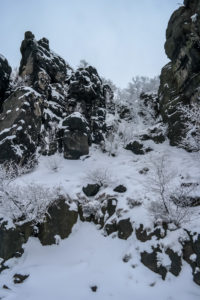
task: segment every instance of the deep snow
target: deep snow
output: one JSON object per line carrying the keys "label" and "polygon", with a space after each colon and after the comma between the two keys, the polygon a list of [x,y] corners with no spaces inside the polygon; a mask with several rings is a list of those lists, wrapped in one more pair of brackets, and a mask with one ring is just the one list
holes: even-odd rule
{"label": "deep snow", "polygon": [[[30,238],[28,242],[25,246],[25,252],[21,258],[9,260],[10,269],[3,272],[0,278],[0,286],[6,284],[11,290],[1,289],[0,295],[3,299],[22,300],[53,300],[57,299],[62,300],[88,300],[93,299],[100,300],[105,299],[124,300],[153,300],[157,299],[162,300],[192,300],[199,299],[200,295],[200,289],[192,280],[191,271],[189,265],[184,265],[181,274],[177,278],[170,274],[167,275],[166,281],[162,281],[159,275],[153,273],[140,263],[136,247],[134,238],[130,237],[127,241],[121,240],[116,237],[104,237],[101,231],[97,230],[93,224],[89,223],[83,223],[79,221],[75,226],[72,233],[68,239],[60,241],[59,245],[47,246],[42,246],[37,238]],[[30,275],[23,284],[13,284],[12,276],[16,273],[25,274]],[[132,258],[126,263],[122,261],[125,254],[131,254]],[[97,286],[97,291],[92,293],[91,286]]]}

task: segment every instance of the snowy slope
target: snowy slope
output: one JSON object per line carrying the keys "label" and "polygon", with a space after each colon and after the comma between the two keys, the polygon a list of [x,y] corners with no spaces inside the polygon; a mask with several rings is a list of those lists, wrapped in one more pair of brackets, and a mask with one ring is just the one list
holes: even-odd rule
{"label": "snowy slope", "polygon": [[[10,268],[2,272],[0,278],[0,286],[6,285],[11,290],[1,289],[0,296],[6,299],[18,299],[22,300],[35,299],[64,299],[87,300],[91,299],[140,300],[146,299],[175,300],[199,299],[200,295],[199,287],[192,280],[192,274],[190,266],[185,263],[178,278],[168,273],[166,280],[162,281],[161,277],[147,269],[140,261],[140,253],[144,251],[151,252],[151,247],[155,242],[154,238],[146,243],[139,242],[133,233],[127,241],[118,239],[115,233],[106,237],[104,230],[98,230],[98,226],[90,223],[83,223],[79,221],[75,226],[71,235],[66,240],[58,241],[58,245],[42,246],[37,238],[30,238],[28,242],[24,247],[25,251],[21,258],[10,259],[7,263]],[[154,151],[145,155],[135,155],[130,151],[121,149],[116,158],[102,152],[95,146],[91,147],[89,156],[76,161],[66,160],[56,154],[50,157],[40,157],[38,165],[33,172],[19,177],[15,183],[21,185],[25,185],[34,182],[50,188],[57,186],[70,195],[71,199],[76,199],[78,194],[82,194],[82,187],[92,180],[87,175],[97,170],[104,170],[108,185],[101,187],[98,195],[105,193],[116,197],[118,201],[117,209],[121,211],[121,216],[130,218],[136,229],[141,223],[147,228],[152,228],[155,216],[149,215],[148,204],[158,196],[152,192],[149,182],[151,176],[152,160],[158,160],[160,156],[167,154],[168,169],[172,175],[172,186],[182,176],[186,182],[198,182],[200,177],[200,170],[196,154],[170,146],[167,142],[157,145],[152,142],[150,144]],[[163,241],[163,249],[170,247],[179,253],[180,247],[178,240],[184,235],[183,228],[200,231],[199,208],[191,208],[193,217],[185,223],[182,228],[168,232],[168,236]],[[17,273],[31,275],[21,284],[14,284],[12,276]],[[128,188],[124,194],[118,194],[112,190],[119,184],[123,184]],[[128,199],[141,200],[142,206],[130,208]],[[150,170],[146,175],[138,172],[148,166]],[[167,267],[168,260],[163,256],[162,263]],[[97,286],[96,293],[91,290],[91,286]],[[125,256],[129,258],[128,262],[122,262]],[[90,202],[96,199],[91,197]]]}
{"label": "snowy slope", "polygon": [[[137,249],[137,241],[132,237],[125,241],[112,237],[104,237],[101,231],[98,231],[93,224],[78,222],[69,238],[60,242],[59,245],[47,246],[42,246],[37,239],[31,237],[25,247],[25,252],[20,259],[11,259],[8,263],[11,267],[11,269],[4,271],[0,278],[0,285],[6,284],[11,290],[1,290],[0,295],[3,299],[28,300],[39,300],[46,299],[53,300],[57,299],[62,300],[66,299],[83,300],[98,299],[133,300],[157,299],[162,300],[192,300],[199,299],[200,295],[199,287],[193,283],[190,269],[188,265],[184,265],[182,272],[177,278],[172,275],[168,275],[166,281],[162,281],[159,275],[153,273],[140,263]],[[17,273],[30,275],[23,284],[13,284],[12,276]],[[123,259],[126,254],[131,254],[130,260],[125,263]],[[90,288],[97,285],[97,291],[93,292]]]}

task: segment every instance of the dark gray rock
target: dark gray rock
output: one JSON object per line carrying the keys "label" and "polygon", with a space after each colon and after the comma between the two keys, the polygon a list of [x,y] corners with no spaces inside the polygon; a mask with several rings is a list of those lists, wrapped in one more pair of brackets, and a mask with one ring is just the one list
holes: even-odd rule
{"label": "dark gray rock", "polygon": [[[88,122],[92,135],[92,141],[98,144],[104,140],[103,135],[106,129],[105,127],[106,105],[106,98],[108,94],[105,89],[101,79],[97,72],[97,70],[91,66],[88,66],[84,68],[80,68],[75,72],[73,73],[69,81],[68,98],[68,111],[71,112],[79,110],[84,116]],[[109,97],[112,97],[111,93]]]}
{"label": "dark gray rock", "polygon": [[116,222],[111,222],[113,223],[107,223],[104,228],[106,233],[108,234],[106,235],[109,235],[115,232],[117,232],[118,228]]}
{"label": "dark gray rock", "polygon": [[89,197],[94,196],[98,193],[100,189],[100,185],[98,184],[88,184],[87,186],[82,188],[83,191],[85,195]]}
{"label": "dark gray rock", "polygon": [[152,94],[143,92],[140,96],[140,107],[139,114],[143,119],[143,121],[147,124],[152,121],[154,122],[156,120],[160,113],[159,106],[159,102],[157,94],[153,93]]}
{"label": "dark gray rock", "polygon": [[7,226],[6,222],[2,222],[0,226],[0,257],[5,260],[9,259],[15,256],[20,256],[23,252],[22,245],[27,242],[28,238],[31,236],[32,232],[32,227],[30,223],[23,224],[22,226],[15,226],[17,227],[7,229],[6,224]]}
{"label": "dark gray rock", "polygon": [[29,275],[15,274],[13,277],[14,280],[13,280],[15,284],[20,284],[24,282],[29,276]]}
{"label": "dark gray rock", "polygon": [[49,41],[45,38],[43,38],[37,42],[34,35],[29,31],[27,31],[21,45],[20,52],[21,50],[22,57],[19,70],[19,74],[22,78],[26,78],[28,83],[33,86],[40,91],[44,91],[49,83],[62,83],[66,80],[67,74],[67,66],[64,60],[59,56],[50,50],[49,45]]}
{"label": "dark gray rock", "polygon": [[[173,13],[169,21],[166,36],[165,50],[167,55],[171,61],[162,69],[160,80],[159,96],[160,104],[160,109],[163,119],[168,125],[168,135],[171,145],[183,147],[187,150],[192,150],[193,148],[190,142],[186,143],[184,142],[188,132],[188,120],[192,127],[192,121],[188,119],[186,114],[180,108],[179,106],[194,105],[198,110],[200,106],[199,102],[200,62],[200,46],[199,42],[200,38],[200,2],[197,0],[193,0],[189,1],[185,1],[185,6],[182,6]],[[199,131],[198,127],[195,131]]]}
{"label": "dark gray rock", "polygon": [[0,163],[11,160],[17,163],[23,164],[30,158],[35,154],[38,144],[38,139],[42,123],[43,103],[43,99],[42,95],[41,95],[31,88],[25,87],[20,87],[12,94],[6,100],[3,105],[3,111],[0,117]]}
{"label": "dark gray rock", "polygon": [[132,141],[134,142],[130,142],[125,148],[127,150],[129,150],[133,152],[134,154],[139,155],[143,155],[148,152],[152,151],[152,149],[150,147],[146,148],[145,148],[143,144],[137,141]]}
{"label": "dark gray rock", "polygon": [[97,286],[91,286],[91,288],[92,292],[96,292],[98,288]]}
{"label": "dark gray rock", "polygon": [[137,239],[143,242],[145,242],[152,239],[152,237],[156,237],[158,239],[164,238],[166,235],[166,231],[164,235],[161,235],[161,230],[160,228],[156,228],[153,230],[149,232],[145,229],[144,228],[143,224],[140,224],[139,228],[135,228],[137,229],[135,230]]}
{"label": "dark gray rock", "polygon": [[109,217],[110,217],[115,213],[117,205],[117,199],[113,198],[111,198],[107,200],[106,212],[108,213]]}
{"label": "dark gray rock", "polygon": [[126,187],[122,185],[118,185],[118,186],[114,188],[114,191],[120,193],[124,193],[128,190],[127,189]]}
{"label": "dark gray rock", "polygon": [[119,221],[117,225],[118,233],[118,237],[121,239],[127,240],[131,235],[133,231],[133,228],[129,218],[128,219],[124,219]]}
{"label": "dark gray rock", "polygon": [[[183,259],[191,266],[193,275],[193,279],[196,284],[200,285],[200,270],[199,272],[200,266],[200,234],[192,234],[191,232],[187,231],[186,231],[188,235],[189,239],[183,243]],[[195,257],[195,259],[190,258],[193,254]]]}
{"label": "dark gray rock", "polygon": [[158,266],[157,261],[157,253],[160,252],[161,252],[159,248],[154,248],[152,252],[150,253],[149,253],[145,251],[142,253],[141,254],[141,262],[147,267],[154,272],[160,274],[163,280],[164,280],[167,274],[167,269],[161,265]]}
{"label": "dark gray rock", "polygon": [[38,225],[39,232],[38,233],[38,238],[39,238],[42,245],[48,245],[55,244],[56,242],[55,237],[56,235],[60,236],[61,239],[67,238],[70,234],[72,230],[72,228],[77,221],[78,216],[78,212],[69,209],[69,205],[65,202],[65,199],[59,199],[58,201],[49,208],[44,222],[43,223]]}
{"label": "dark gray rock", "polygon": [[169,247],[166,251],[166,253],[169,257],[171,261],[171,266],[169,270],[174,276],[178,276],[180,274],[182,267],[182,260],[180,255],[177,255],[179,254],[175,252],[171,249]]}
{"label": "dark gray rock", "polygon": [[89,143],[90,139],[89,128],[87,122],[84,118],[80,113],[74,113],[69,116],[63,121],[64,135],[63,139],[64,153],[64,157],[68,159],[78,159],[83,155],[87,155],[89,152]]}
{"label": "dark gray rock", "polygon": [[140,139],[144,141],[148,140],[152,140],[157,144],[163,143],[166,139],[166,132],[165,128],[163,128],[162,124],[158,124],[158,125],[152,128],[148,129],[146,133],[140,136]]}
{"label": "dark gray rock", "polygon": [[9,84],[10,75],[12,70],[7,60],[4,56],[0,54],[0,111],[3,101],[5,97],[5,93],[8,88]]}

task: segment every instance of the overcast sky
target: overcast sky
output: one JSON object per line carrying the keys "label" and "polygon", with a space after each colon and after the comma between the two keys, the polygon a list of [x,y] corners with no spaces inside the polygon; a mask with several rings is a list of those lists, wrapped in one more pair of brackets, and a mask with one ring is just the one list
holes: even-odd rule
{"label": "overcast sky", "polygon": [[25,31],[30,30],[35,34],[36,40],[46,36],[50,41],[50,46],[53,50],[64,58],[72,67],[76,67],[81,59],[84,59],[97,68],[100,75],[110,79],[123,88],[133,76],[139,75],[143,75],[152,77],[159,74],[162,67],[168,62],[164,50],[165,33],[168,21],[173,11],[179,7],[183,0],[1,0],[0,15],[1,24],[0,29],[0,53],[4,55],[12,66],[19,66],[20,56],[19,48]]}

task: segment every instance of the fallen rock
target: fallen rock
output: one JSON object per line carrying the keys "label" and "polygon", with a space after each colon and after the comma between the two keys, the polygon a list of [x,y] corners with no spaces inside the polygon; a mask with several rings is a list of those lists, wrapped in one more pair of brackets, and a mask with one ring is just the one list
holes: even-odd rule
{"label": "fallen rock", "polygon": [[167,269],[161,265],[158,265],[157,257],[157,253],[160,252],[161,252],[159,248],[154,248],[152,252],[150,253],[149,253],[145,251],[142,253],[141,254],[141,262],[147,267],[154,272],[160,274],[163,280],[164,280],[167,274]]}
{"label": "fallen rock", "polygon": [[96,292],[98,288],[97,286],[91,286],[91,290],[94,292]]}
{"label": "fallen rock", "polygon": [[4,222],[0,224],[0,257],[5,260],[9,259],[15,256],[21,256],[23,252],[22,245],[27,242],[28,238],[32,235],[32,227],[30,223],[26,223],[21,226],[17,226],[12,228],[7,229],[7,224],[8,223]]}
{"label": "fallen rock", "polygon": [[56,242],[55,236],[60,236],[61,239],[67,238],[70,234],[72,230],[72,228],[77,221],[78,216],[78,212],[70,209],[69,205],[65,202],[65,199],[59,199],[58,201],[49,208],[44,222],[43,223],[38,225],[38,238],[39,238],[42,245],[48,245],[55,244]]}
{"label": "fallen rock", "polygon": [[127,240],[131,235],[133,231],[132,225],[129,218],[128,219],[120,220],[117,225],[118,233],[118,237],[121,239]]}
{"label": "fallen rock", "polygon": [[143,144],[137,141],[135,141],[130,143],[124,148],[127,150],[131,150],[134,154],[139,155],[143,155],[148,152],[152,151],[152,149],[150,147],[146,148],[145,148]]}
{"label": "fallen rock", "polygon": [[15,274],[13,277],[15,285],[16,284],[20,284],[24,282],[29,276],[29,275]]}
{"label": "fallen rock", "polygon": [[123,193],[127,191],[127,188],[126,187],[122,185],[118,185],[118,186],[114,188],[114,191],[119,193]]}
{"label": "fallen rock", "polygon": [[82,188],[83,191],[85,195],[89,197],[94,196],[98,193],[100,189],[100,185],[98,184],[88,184],[87,186]]}

